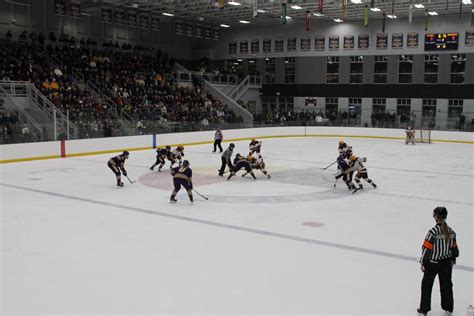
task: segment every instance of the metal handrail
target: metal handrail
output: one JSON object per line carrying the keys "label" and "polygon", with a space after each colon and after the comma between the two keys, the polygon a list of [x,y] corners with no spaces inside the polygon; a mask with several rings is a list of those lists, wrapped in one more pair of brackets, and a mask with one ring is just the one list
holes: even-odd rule
{"label": "metal handrail", "polygon": [[237,95],[243,90],[244,86],[247,87],[250,79],[250,77],[249,75],[243,79],[241,82],[228,93],[229,97],[230,97],[235,100],[237,99]]}
{"label": "metal handrail", "polygon": [[[23,97],[28,96],[28,87],[30,83],[31,82],[25,81],[0,81],[0,86],[5,89],[8,93],[14,97]],[[18,90],[20,90],[19,87],[22,87],[21,91],[24,91],[24,93],[19,93]]]}
{"label": "metal handrail", "polygon": [[[33,134],[37,140],[43,141],[44,139],[44,134],[43,129],[28,113],[23,107],[22,105],[15,100],[13,96],[6,91],[1,85],[0,88],[0,95],[1,95],[12,104],[14,108],[20,112],[25,117],[27,122],[25,123],[29,126],[33,126],[38,132],[39,136],[33,133]],[[18,116],[18,119],[21,121],[21,116]]]}
{"label": "metal handrail", "polygon": [[[77,132],[77,127],[71,122],[69,120],[51,101],[38,90],[34,84],[29,84],[29,94],[32,100],[34,100],[36,104],[42,108],[47,115],[53,120],[59,118],[65,123],[66,127],[66,131],[69,135],[69,129],[72,129],[72,138],[77,138],[78,133]],[[38,101],[39,97],[48,108],[45,109]],[[55,134],[55,139],[57,136]]]}
{"label": "metal handrail", "polygon": [[241,116],[244,122],[247,126],[251,126],[253,123],[253,115],[249,111],[244,108],[222,91],[213,85],[213,84],[206,80],[204,80],[205,85],[207,89],[212,94],[218,99],[225,104],[236,114]]}
{"label": "metal handrail", "polygon": [[118,105],[108,96],[108,94],[103,91],[92,82],[88,80],[87,83],[87,87],[95,93],[106,103],[106,105],[114,110],[116,114],[119,114],[123,121],[127,123],[129,127],[133,127],[134,125],[134,120],[131,115],[119,109]]}

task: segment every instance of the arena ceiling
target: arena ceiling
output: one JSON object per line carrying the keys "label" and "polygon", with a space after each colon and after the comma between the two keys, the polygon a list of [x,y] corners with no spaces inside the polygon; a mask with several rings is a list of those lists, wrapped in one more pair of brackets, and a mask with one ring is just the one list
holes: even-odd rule
{"label": "arena ceiling", "polygon": [[[276,24],[281,23],[282,9],[282,0],[228,0],[224,0],[224,8],[218,8],[218,0],[92,0],[85,0],[82,5],[90,4],[91,10],[94,5],[108,5],[131,9],[147,11],[151,13],[168,13],[173,14],[175,18],[194,21],[200,21],[215,24],[225,24],[231,26],[243,26],[239,21],[248,21],[252,24]],[[383,11],[388,15],[392,15],[392,4],[394,14],[399,20],[408,19],[410,4],[422,4],[424,8],[413,7],[413,17],[423,17],[427,11],[435,12],[439,15],[448,14],[459,14],[461,8],[465,18],[471,18],[471,13],[473,9],[472,0],[448,0],[448,5],[446,11],[446,0],[375,0],[373,5],[381,10],[377,12],[369,11],[369,19],[382,19]],[[323,16],[314,16],[318,9],[318,0],[287,0],[287,8],[288,24],[292,21],[305,21],[307,11],[311,11],[311,20],[332,20],[343,16],[342,4],[344,0],[323,0]],[[370,0],[347,0],[347,21],[364,20],[364,5],[370,3]],[[259,11],[256,17],[253,16],[255,1],[257,2],[256,7]],[[241,5],[233,5],[228,2],[237,3]]]}

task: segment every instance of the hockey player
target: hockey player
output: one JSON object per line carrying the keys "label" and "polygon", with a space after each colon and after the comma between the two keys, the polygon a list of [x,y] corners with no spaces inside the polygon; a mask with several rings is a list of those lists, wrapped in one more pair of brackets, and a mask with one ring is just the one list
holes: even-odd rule
{"label": "hockey player", "polygon": [[189,199],[192,204],[193,198],[192,191],[193,187],[192,180],[192,170],[189,166],[189,161],[184,159],[182,165],[175,167],[171,169],[171,174],[173,178],[174,189],[170,198],[170,202],[173,203],[178,202],[175,198],[182,185],[186,189]]}
{"label": "hockey player", "polygon": [[228,166],[230,171],[234,170],[233,169],[233,166],[231,161],[233,152],[233,150],[235,147],[234,143],[230,143],[229,146],[224,152],[221,157],[221,162],[222,162],[220,170],[218,170],[219,172],[219,176],[223,176],[225,169],[226,166]]}
{"label": "hockey player", "polygon": [[156,162],[150,167],[150,170],[154,170],[154,167],[158,165],[159,165],[159,167],[158,171],[161,171],[162,167],[165,165],[165,160],[171,153],[171,147],[169,146],[164,147],[166,148],[157,148],[156,152],[157,152],[156,158]]}
{"label": "hockey player", "polygon": [[352,147],[347,145],[342,139],[341,141],[340,139],[339,144],[338,150],[339,152],[340,157],[341,155],[345,158],[349,158],[352,154]]}
{"label": "hockey player", "polygon": [[357,157],[353,154],[350,158],[351,164],[351,168],[347,170],[350,171],[356,171],[357,173],[355,177],[355,182],[356,182],[358,186],[356,189],[359,190],[363,189],[363,185],[361,183],[361,179],[363,179],[367,182],[372,185],[373,188],[376,188],[378,186],[369,178],[368,177],[368,173],[363,163],[367,161],[366,157],[362,158]]}
{"label": "hockey player", "polygon": [[113,157],[108,160],[108,166],[113,172],[116,175],[117,185],[118,186],[122,187],[124,185],[121,181],[121,173],[125,176],[127,176],[127,173],[124,167],[125,160],[129,158],[129,153],[128,151],[124,151],[123,153],[117,156]]}
{"label": "hockey player", "polygon": [[[263,174],[267,176],[267,179],[271,178],[271,176],[265,169],[265,163],[262,156],[260,154],[256,153],[255,152],[255,156],[250,153],[249,154],[247,157],[247,159],[250,163],[252,168],[260,170]],[[244,177],[249,173],[247,172],[243,174],[242,177]]]}
{"label": "hockey player", "polygon": [[229,181],[231,177],[235,176],[238,171],[242,169],[245,169],[247,173],[250,173],[252,177],[256,180],[255,174],[253,173],[251,164],[250,163],[245,157],[243,157],[239,154],[237,154],[234,160],[234,167],[227,179]]}
{"label": "hockey player", "polygon": [[408,126],[405,132],[406,132],[406,138],[405,142],[407,146],[410,142],[414,145],[415,145],[415,132],[412,128],[411,126]]}
{"label": "hockey player", "polygon": [[340,155],[337,159],[339,173],[335,178],[336,180],[340,178],[343,178],[343,180],[349,190],[356,190],[355,186],[352,182],[353,170],[350,170],[351,167],[343,155]]}
{"label": "hockey player", "polygon": [[168,159],[171,163],[171,167],[176,163],[180,164],[181,166],[182,158],[184,155],[184,147],[182,146],[178,146],[173,150],[171,151],[169,157],[168,155]]}
{"label": "hockey player", "polygon": [[256,152],[260,154],[262,142],[254,139],[252,139],[249,145],[249,149],[252,154]]}

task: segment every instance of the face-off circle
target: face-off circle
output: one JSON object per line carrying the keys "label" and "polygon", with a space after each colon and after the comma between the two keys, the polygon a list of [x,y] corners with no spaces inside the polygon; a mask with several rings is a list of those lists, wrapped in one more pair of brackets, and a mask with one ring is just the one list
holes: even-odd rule
{"label": "face-off circle", "polygon": [[[319,183],[316,179],[305,179],[297,178],[293,179],[283,174],[277,174],[270,179],[261,178],[257,175],[258,181],[267,181],[275,183],[287,184],[289,183],[298,184],[307,187],[313,187],[315,190],[311,192],[301,193],[297,191],[293,193],[268,195],[256,195],[249,185],[246,183],[246,195],[212,195],[210,189],[207,193],[205,186],[221,183],[225,185],[227,174],[222,177],[207,173],[193,172],[193,184],[200,192],[209,198],[208,202],[227,203],[257,204],[290,203],[320,200],[330,200],[343,197],[349,197],[346,193],[328,187],[326,182]],[[144,185],[156,189],[171,192],[173,189],[172,177],[168,170],[160,172],[149,172],[138,179]],[[235,182],[240,181],[240,174],[238,174],[235,179],[230,180]]]}

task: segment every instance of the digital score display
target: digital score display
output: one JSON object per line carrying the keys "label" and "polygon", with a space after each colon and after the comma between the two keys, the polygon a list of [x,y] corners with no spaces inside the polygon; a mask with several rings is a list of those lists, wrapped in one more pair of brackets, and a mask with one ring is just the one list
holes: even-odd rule
{"label": "digital score display", "polygon": [[457,50],[459,42],[459,33],[437,33],[433,34],[425,34],[425,51],[448,50]]}

